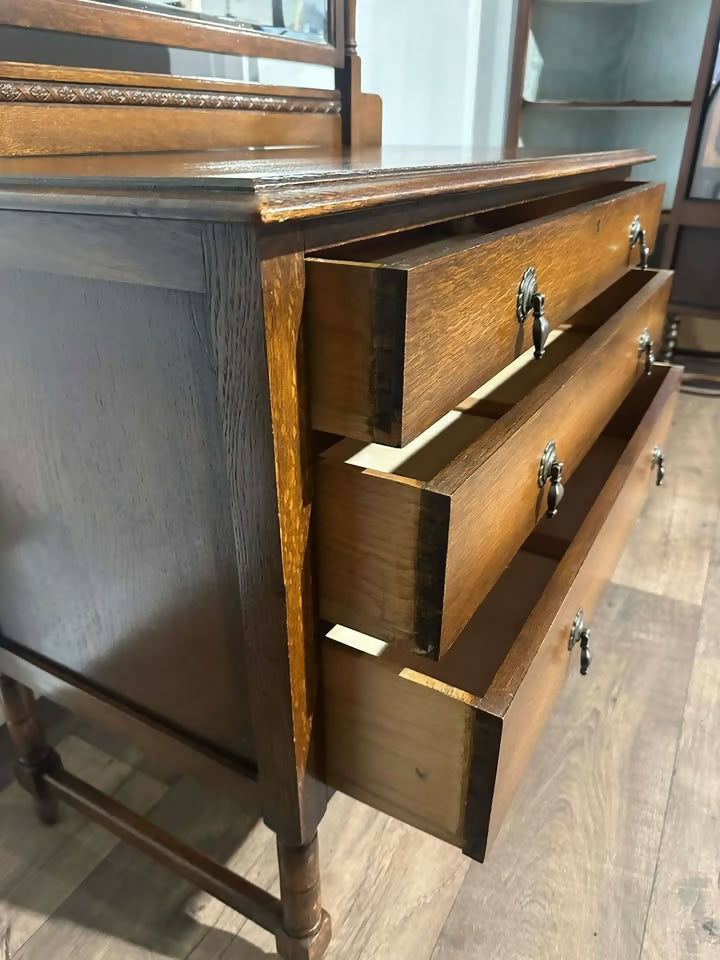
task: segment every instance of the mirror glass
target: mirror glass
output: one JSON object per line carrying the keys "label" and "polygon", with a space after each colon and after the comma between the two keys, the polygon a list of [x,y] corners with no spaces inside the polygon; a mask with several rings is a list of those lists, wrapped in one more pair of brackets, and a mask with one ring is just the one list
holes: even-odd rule
{"label": "mirror glass", "polygon": [[696,199],[720,200],[720,43],[719,46],[706,97],[703,126],[699,142],[696,163],[690,191],[690,197]]}
{"label": "mirror glass", "polygon": [[172,14],[206,22],[219,23],[292,39],[321,43],[329,43],[329,10],[330,0],[102,0],[113,6]]}

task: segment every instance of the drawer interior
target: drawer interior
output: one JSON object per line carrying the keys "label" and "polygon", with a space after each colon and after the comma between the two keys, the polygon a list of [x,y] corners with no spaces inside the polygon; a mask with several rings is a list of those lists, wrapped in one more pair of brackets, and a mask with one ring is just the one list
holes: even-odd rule
{"label": "drawer interior", "polygon": [[[368,654],[443,683],[454,690],[458,699],[471,697],[480,704],[512,649],[517,636],[546,589],[568,547],[576,536],[590,509],[597,500],[626,447],[629,434],[635,431],[671,367],[657,366],[652,378],[639,382],[568,481],[564,498],[557,516],[551,520],[545,518],[527,540],[452,646],[438,662],[422,659],[376,639],[338,625],[329,630],[328,637]],[[524,670],[515,671],[519,680]]]}
{"label": "drawer interior", "polygon": [[462,239],[467,238],[467,245],[472,246],[481,237],[487,234],[569,211],[583,204],[622,194],[646,184],[635,181],[611,181],[598,183],[573,191],[539,198],[462,217],[365,240],[351,242],[319,251],[317,256],[323,259],[402,267],[408,267],[444,256],[449,252],[448,240],[452,240],[452,253],[463,249]]}
{"label": "drawer interior", "polygon": [[558,516],[547,523],[551,536],[541,539],[538,530],[526,540],[453,645],[438,663],[420,658],[370,636],[337,625],[329,631],[322,648],[325,715],[325,773],[328,784],[458,846],[475,859],[483,860],[498,830],[540,734],[551,713],[568,671],[577,668],[577,652],[570,653],[568,643],[574,616],[582,607],[588,622],[617,561],[652,476],[650,450],[666,435],[680,378],[679,369],[657,365],[651,378],[640,379],[571,478]]}
{"label": "drawer interior", "polygon": [[503,415],[522,399],[584,343],[595,330],[655,277],[654,271],[630,271],[557,330],[550,333],[545,354],[541,361],[534,360],[532,348],[522,354],[499,374],[486,383],[458,406],[402,448],[345,439],[330,447],[323,455],[327,459],[344,462],[348,465],[413,482],[428,483],[468,450]]}

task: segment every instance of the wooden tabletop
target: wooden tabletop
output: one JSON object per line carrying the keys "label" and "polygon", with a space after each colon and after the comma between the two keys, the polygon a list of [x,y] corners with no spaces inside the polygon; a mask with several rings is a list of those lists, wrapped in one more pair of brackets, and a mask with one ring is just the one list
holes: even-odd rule
{"label": "wooden tabletop", "polygon": [[629,149],[599,152],[558,154],[521,148],[511,149],[381,147],[330,153],[313,148],[301,149],[274,148],[186,153],[18,158],[0,159],[0,208],[57,209],[96,212],[137,213],[140,208],[154,208],[157,213],[170,202],[186,204],[188,215],[193,215],[193,206],[215,207],[219,215],[230,206],[237,213],[273,222],[324,215],[392,202],[407,201],[430,195],[465,193],[496,186],[624,168],[655,159],[649,152]]}

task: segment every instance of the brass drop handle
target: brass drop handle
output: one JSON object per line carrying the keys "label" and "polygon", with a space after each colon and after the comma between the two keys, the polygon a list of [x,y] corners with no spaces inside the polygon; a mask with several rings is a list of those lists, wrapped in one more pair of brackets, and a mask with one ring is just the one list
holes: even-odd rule
{"label": "brass drop handle", "polygon": [[584,622],[584,617],[582,609],[579,609],[574,619],[569,638],[568,649],[571,651],[579,642],[580,646],[580,673],[584,676],[586,675],[592,662],[592,653],[590,645],[590,631]]}
{"label": "brass drop handle", "polygon": [[663,485],[665,476],[665,456],[660,446],[656,445],[652,451],[651,468],[656,469],[656,486],[660,486]]}
{"label": "brass drop handle", "polygon": [[535,358],[539,359],[544,355],[546,343],[550,327],[545,315],[545,295],[539,291],[535,268],[530,266],[524,272],[519,285],[516,304],[516,314],[519,323],[523,324],[532,310],[533,322],[532,332]]}
{"label": "brass drop handle", "polygon": [[645,356],[645,374],[650,377],[655,361],[654,348],[654,344],[648,329],[646,327],[638,340],[639,354]]}
{"label": "brass drop handle", "polygon": [[648,266],[650,253],[650,249],[646,242],[646,234],[645,230],[642,226],[639,216],[636,215],[631,222],[629,234],[629,244],[631,251],[639,242],[640,246],[640,269],[645,270]]}
{"label": "brass drop handle", "polygon": [[549,479],[550,485],[548,495],[546,517],[551,518],[557,515],[559,505],[564,495],[565,490],[562,480],[563,463],[557,460],[556,447],[554,440],[550,440],[546,445],[542,455],[538,472],[538,486],[541,490]]}

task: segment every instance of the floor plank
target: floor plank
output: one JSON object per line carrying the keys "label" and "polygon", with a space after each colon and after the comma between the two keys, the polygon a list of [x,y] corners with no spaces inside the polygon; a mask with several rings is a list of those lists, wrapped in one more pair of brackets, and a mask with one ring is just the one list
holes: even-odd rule
{"label": "floor plank", "polygon": [[433,954],[433,960],[458,960],[476,956],[488,960],[580,960],[640,957],[640,949],[698,627],[699,611],[695,606],[612,585],[592,627],[595,660],[589,677],[571,676],[487,864],[472,864]]}
{"label": "floor plank", "polygon": [[642,953],[642,960],[716,960],[720,955],[720,632],[720,529],[710,567],[696,652],[682,728]]}
{"label": "floor plank", "polygon": [[[6,931],[9,948],[13,956],[119,842],[114,836],[64,807],[60,823],[52,829],[39,827],[27,795],[14,784],[0,794],[0,922]],[[59,744],[68,769],[94,780],[101,788],[140,812],[146,812],[157,802],[165,789],[163,785],[121,761],[107,756],[72,735]]]}
{"label": "floor plank", "polygon": [[720,508],[720,404],[714,399],[680,394],[667,448],[667,467],[665,485],[660,488],[652,487],[631,539],[613,578],[616,583],[698,604],[702,601]]}

